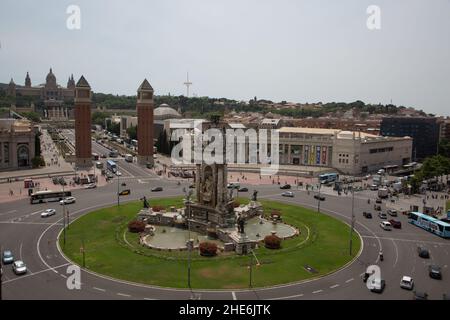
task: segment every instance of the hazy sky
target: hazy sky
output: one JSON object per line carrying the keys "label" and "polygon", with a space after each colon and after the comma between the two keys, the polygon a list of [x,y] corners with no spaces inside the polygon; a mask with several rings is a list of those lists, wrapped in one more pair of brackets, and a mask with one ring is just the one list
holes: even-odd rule
{"label": "hazy sky", "polygon": [[[276,101],[312,102],[351,101],[359,99],[369,103],[390,103],[415,107],[427,111],[450,116],[450,0],[307,0],[225,0],[69,1],[2,1],[0,5],[0,82],[8,82],[12,76],[17,84],[23,84],[25,75],[29,70],[33,85],[44,82],[48,69],[52,67],[59,83],[65,86],[71,72],[77,80],[83,73],[95,92],[134,94],[143,79],[147,78],[155,89],[155,94],[185,94],[184,81],[188,70],[192,82],[191,93],[201,96],[223,97],[247,100],[255,96]],[[81,30],[69,30],[66,26],[67,15],[66,10],[69,5],[78,5],[81,10]],[[366,12],[368,5],[378,5],[381,10],[381,30],[368,30],[366,23],[369,16]]]}

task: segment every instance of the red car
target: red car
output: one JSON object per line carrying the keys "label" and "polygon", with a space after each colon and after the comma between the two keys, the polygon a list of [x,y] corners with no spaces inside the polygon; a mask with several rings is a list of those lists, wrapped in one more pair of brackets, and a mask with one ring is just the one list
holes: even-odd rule
{"label": "red car", "polygon": [[401,222],[393,219],[389,220],[389,221],[393,227],[393,228],[400,229],[401,229]]}

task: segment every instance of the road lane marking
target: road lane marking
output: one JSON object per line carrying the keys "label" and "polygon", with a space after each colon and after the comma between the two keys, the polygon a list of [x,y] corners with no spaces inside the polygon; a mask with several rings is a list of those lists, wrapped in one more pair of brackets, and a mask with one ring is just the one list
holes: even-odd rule
{"label": "road lane marking", "polygon": [[99,291],[105,292],[106,290],[101,288],[95,287],[92,288]]}
{"label": "road lane marking", "polygon": [[130,297],[132,296],[128,294],[118,293],[117,294],[117,295],[126,297]]}
{"label": "road lane marking", "polygon": [[332,289],[333,289],[340,286],[338,285],[340,284],[336,284],[329,287]]}
{"label": "road lane marking", "polygon": [[398,252],[398,248],[394,240],[392,238],[392,241],[394,245],[396,256],[393,266],[395,269],[396,263],[397,265],[399,255]]}
{"label": "road lane marking", "polygon": [[232,294],[233,300],[237,300],[237,299],[236,295],[234,291],[232,291]]}
{"label": "road lane marking", "polygon": [[346,280],[345,283],[348,283],[354,280],[354,278],[353,278]]}
{"label": "road lane marking", "polygon": [[143,300],[155,300],[157,299],[149,298],[145,298],[147,297],[143,298]]}
{"label": "road lane marking", "polygon": [[[379,239],[389,240],[402,241],[409,242],[413,242],[417,244],[417,246],[419,246],[425,244],[425,243],[434,244],[436,243],[442,245],[442,246],[446,245],[450,245],[450,243],[444,243],[428,240],[420,240],[420,242],[417,241],[419,240],[407,239],[394,238],[386,237],[379,237]],[[362,238],[375,238],[377,237],[370,236],[364,235],[366,236],[362,236]]]}
{"label": "road lane marking", "polygon": [[321,289],[319,290],[314,291],[311,293],[316,294],[324,291]]}
{"label": "road lane marking", "polygon": [[277,300],[290,299],[304,296],[304,294],[296,294],[298,295],[293,295],[284,297],[280,297],[267,299],[268,300]]}
{"label": "road lane marking", "polygon": [[0,221],[0,224],[7,224],[24,225],[51,225],[49,226],[56,225],[62,225],[62,223],[55,223],[57,224],[49,223],[32,222],[28,222],[10,221]]}
{"label": "road lane marking", "polygon": [[[71,265],[71,263],[65,263],[67,264],[60,265],[55,267],[42,270],[32,273],[20,276],[20,277],[15,278],[5,281],[3,281],[3,285],[4,284],[18,280],[19,280],[36,275],[41,273],[46,272],[51,270],[54,271],[54,270],[52,269],[56,269],[69,265]],[[58,272],[55,271],[57,274]]]}

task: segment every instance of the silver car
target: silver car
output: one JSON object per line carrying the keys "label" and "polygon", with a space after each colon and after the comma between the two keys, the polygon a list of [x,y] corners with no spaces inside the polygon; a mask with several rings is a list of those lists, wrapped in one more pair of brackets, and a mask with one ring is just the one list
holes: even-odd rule
{"label": "silver car", "polygon": [[8,264],[13,263],[14,259],[14,258],[11,251],[9,250],[4,250],[2,254],[2,258],[3,264]]}
{"label": "silver car", "polygon": [[56,214],[56,210],[54,209],[46,209],[45,211],[41,213],[41,217],[44,218],[51,216]]}
{"label": "silver car", "polygon": [[16,275],[26,274],[27,272],[27,268],[23,261],[19,260],[18,260],[13,263],[13,270]]}
{"label": "silver car", "polygon": [[411,290],[412,290],[414,286],[414,282],[412,278],[408,276],[403,276],[401,282],[400,281],[400,286],[402,289]]}

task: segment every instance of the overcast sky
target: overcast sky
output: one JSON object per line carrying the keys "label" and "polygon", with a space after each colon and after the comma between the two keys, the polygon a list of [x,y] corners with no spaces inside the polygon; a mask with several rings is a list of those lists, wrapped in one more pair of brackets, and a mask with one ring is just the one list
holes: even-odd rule
{"label": "overcast sky", "polygon": [[[450,115],[450,0],[304,0],[217,0],[77,1],[34,1],[2,0],[0,6],[0,82],[8,82],[12,76],[17,84],[23,84],[26,72],[30,72],[33,85],[44,82],[48,69],[52,67],[59,83],[65,86],[71,72],[77,80],[83,73],[95,92],[134,94],[143,79],[147,78],[155,89],[155,94],[186,94],[184,83],[187,71],[193,84],[190,92],[200,96],[223,97],[246,100],[255,97],[277,101],[310,102],[353,101],[359,99],[367,103],[390,103],[416,107],[427,112]],[[81,11],[81,29],[69,30],[65,24],[69,16],[65,11],[69,5],[78,5]],[[369,16],[366,11],[369,5],[377,5],[381,10],[381,30],[368,30],[366,23]]]}

